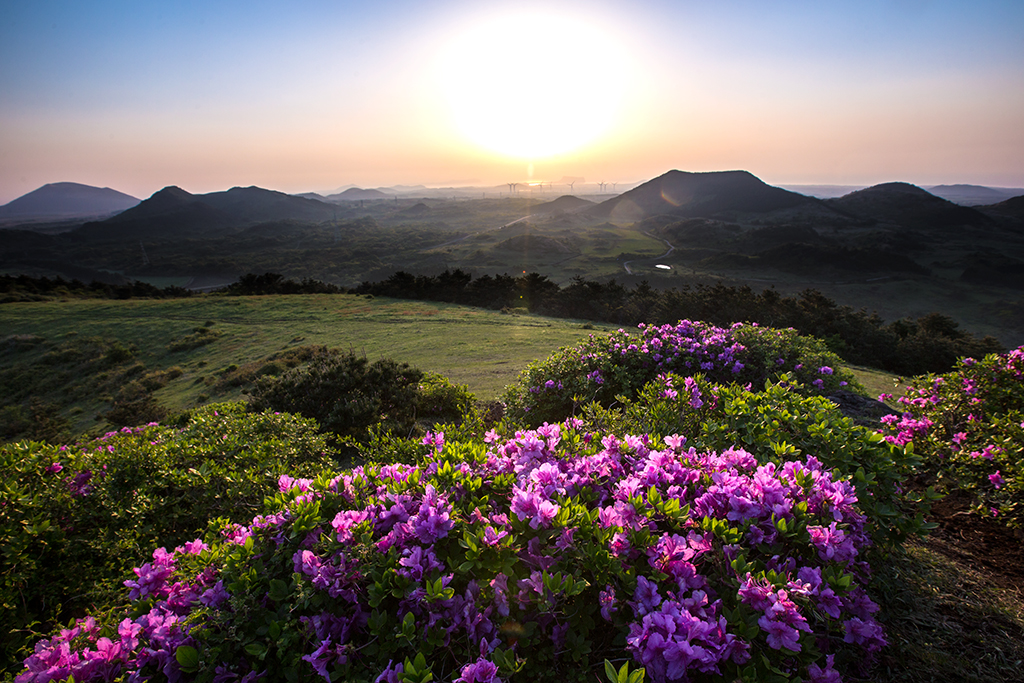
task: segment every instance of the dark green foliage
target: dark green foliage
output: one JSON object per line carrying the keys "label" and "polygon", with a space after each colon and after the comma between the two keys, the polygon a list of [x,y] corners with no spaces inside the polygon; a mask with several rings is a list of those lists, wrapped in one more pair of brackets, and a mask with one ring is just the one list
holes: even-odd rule
{"label": "dark green foliage", "polygon": [[212,343],[222,334],[212,330],[204,326],[194,328],[192,333],[175,340],[168,344],[167,351],[176,352],[191,350]]}
{"label": "dark green foliage", "polygon": [[417,386],[423,375],[421,371],[388,359],[382,359],[371,363],[364,357],[323,347],[305,365],[293,369],[278,377],[265,376],[257,380],[251,394],[249,409],[255,412],[269,410],[297,413],[317,420],[322,431],[340,436],[362,438],[368,426],[380,423],[385,428],[403,434],[408,433],[414,425]]}
{"label": "dark green foliage", "polygon": [[8,441],[17,438],[24,438],[39,441],[56,442],[69,437],[70,429],[67,419],[61,415],[57,405],[33,397],[24,404],[7,405],[0,409],[0,440]]}
{"label": "dark green foliage", "polygon": [[327,446],[311,421],[288,415],[246,414],[243,404],[221,404],[206,407],[182,419],[182,428],[153,426],[116,432],[95,441],[67,447],[26,442],[0,446],[0,550],[0,621],[5,627],[0,635],[0,671],[11,669],[18,651],[30,641],[29,627],[43,632],[91,610],[119,605],[121,582],[132,577],[130,569],[148,560],[154,546],[171,548],[200,536],[209,521],[217,517],[247,523],[260,510],[264,498],[277,490],[278,475],[311,476],[334,465]]}
{"label": "dark green foliage", "polygon": [[135,380],[126,384],[119,389],[113,400],[112,408],[103,415],[105,419],[117,428],[161,421],[167,416],[167,409],[158,404],[152,393],[152,389],[141,381]]}
{"label": "dark green foliage", "polygon": [[416,404],[418,418],[433,423],[459,423],[474,413],[474,395],[469,391],[467,386],[453,383],[448,378],[436,373],[426,373],[419,385]]}
{"label": "dark green foliage", "polygon": [[943,372],[953,368],[958,359],[965,357],[979,358],[991,353],[999,353],[1004,349],[991,337],[979,339],[960,329],[958,323],[946,316],[936,312],[915,320],[898,320],[887,327],[898,338],[893,347],[894,358],[891,369],[904,375]]}
{"label": "dark green foliage", "polygon": [[159,299],[189,297],[193,292],[182,287],[174,286],[159,288],[138,280],[128,280],[118,277],[119,282],[113,283],[94,280],[88,285],[77,279],[68,281],[58,276],[52,279],[45,277],[36,278],[25,275],[13,276],[0,274],[0,304],[18,301],[34,301],[58,298],[86,298],[111,299],[154,298]]}
{"label": "dark green foliage", "polygon": [[226,288],[225,292],[230,295],[259,295],[282,294],[332,294],[345,292],[344,288],[309,278],[305,278],[300,282],[290,279],[286,279],[283,275],[268,272],[261,275],[250,273],[244,275],[237,281]]}

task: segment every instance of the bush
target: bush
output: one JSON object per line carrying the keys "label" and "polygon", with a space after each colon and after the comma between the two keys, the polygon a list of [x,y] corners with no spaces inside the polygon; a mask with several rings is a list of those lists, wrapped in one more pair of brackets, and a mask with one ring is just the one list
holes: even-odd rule
{"label": "bush", "polygon": [[79,624],[38,644],[25,672],[39,682],[74,675],[76,681],[157,675],[196,681],[234,679],[383,681],[490,680],[594,681],[606,660],[630,656],[655,681],[715,678],[750,681],[797,676],[826,681],[837,670],[855,669],[886,642],[864,583],[867,570],[860,553],[869,541],[852,488],[811,456],[782,464],[762,463],[744,449],[698,452],[677,435],[658,443],[648,437],[586,432],[573,420],[504,438],[492,432],[486,438],[450,444],[431,434],[415,465],[368,466],[311,480],[281,477],[281,491],[248,526],[226,524],[218,535],[154,553],[129,584],[132,610]]}
{"label": "bush", "polygon": [[28,629],[38,622],[45,631],[73,616],[81,616],[85,609],[120,604],[118,588],[133,566],[145,561],[153,545],[177,545],[193,538],[216,516],[244,522],[261,509],[263,498],[276,489],[278,475],[285,473],[308,475],[330,465],[323,438],[309,421],[286,415],[246,415],[242,404],[223,404],[204,408],[183,419],[182,429],[153,425],[113,432],[97,440],[69,446],[24,442],[0,446],[0,466],[5,475],[0,494],[0,622],[6,626],[0,638],[0,671],[11,668],[18,650],[28,642]]}
{"label": "bush", "polygon": [[883,418],[882,432],[887,440],[898,446],[910,448],[924,460],[925,470],[934,477],[939,487],[945,491],[961,490],[973,494],[975,512],[997,517],[1011,528],[1024,529],[1024,376],[1024,346],[1005,354],[989,354],[980,361],[970,358],[961,359],[952,373],[916,378],[897,401],[906,409],[903,415]]}
{"label": "bush", "polygon": [[408,434],[414,426],[418,384],[423,376],[419,370],[389,359],[383,359],[370,363],[366,358],[323,347],[304,365],[293,369],[278,377],[264,376],[256,380],[249,403],[250,410],[256,412],[267,410],[296,413],[317,420],[322,431],[358,439],[365,438],[367,427],[377,424],[401,434]]}
{"label": "bush", "polygon": [[671,372],[688,375],[700,373],[717,382],[731,382],[759,386],[788,372],[796,379],[803,393],[826,393],[856,382],[853,377],[838,367],[840,360],[819,340],[798,335],[794,330],[780,330],[740,324],[724,329],[706,323],[683,320],[677,324],[654,327],[640,325],[638,333],[632,335],[624,330],[602,337],[591,335],[589,340],[572,347],[564,347],[543,361],[532,363],[506,391],[503,397],[507,417],[533,425],[560,421],[576,413],[583,404],[593,400],[605,406],[612,405],[619,397],[632,398],[660,373]]}
{"label": "bush", "polygon": [[859,509],[866,515],[876,554],[882,555],[900,546],[908,537],[921,534],[935,526],[923,520],[935,493],[905,491],[905,482],[918,474],[921,461],[913,452],[893,446],[874,430],[856,425],[850,418],[844,417],[836,405],[823,397],[801,395],[788,375],[756,392],[737,385],[716,385],[699,376],[685,377],[670,374],[659,376],[642,390],[639,397],[611,411],[591,406],[583,411],[586,422],[595,428],[611,429],[626,433],[645,433],[656,441],[673,434],[688,434],[692,446],[704,450],[722,450],[735,445],[747,450],[760,462],[780,462],[814,456],[837,475],[849,479],[856,491]]}
{"label": "bush", "polygon": [[460,385],[437,373],[426,373],[419,385],[416,405],[418,417],[433,424],[448,422],[459,423],[466,417],[474,415],[474,406],[475,398],[466,385]]}

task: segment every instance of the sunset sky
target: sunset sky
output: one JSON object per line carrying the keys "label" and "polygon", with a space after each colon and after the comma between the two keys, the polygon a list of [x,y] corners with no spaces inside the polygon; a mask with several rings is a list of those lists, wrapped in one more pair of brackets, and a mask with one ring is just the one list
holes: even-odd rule
{"label": "sunset sky", "polygon": [[1017,0],[696,1],[488,2],[380,0],[376,2],[126,2],[38,0],[0,3],[0,204],[50,182],[71,181],[117,189],[142,198],[171,183],[196,194],[249,184],[293,193],[400,184],[477,185],[583,177],[589,182],[637,182],[674,169],[697,171],[746,169],[770,183],[871,184],[899,179],[921,185],[959,182],[1024,188],[1024,2]]}

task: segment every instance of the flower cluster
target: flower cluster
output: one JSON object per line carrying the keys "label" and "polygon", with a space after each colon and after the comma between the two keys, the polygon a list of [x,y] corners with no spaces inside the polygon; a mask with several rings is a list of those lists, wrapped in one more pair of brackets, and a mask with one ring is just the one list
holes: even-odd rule
{"label": "flower cluster", "polygon": [[180,678],[180,670],[176,657],[178,648],[191,642],[184,619],[194,608],[205,605],[221,605],[226,601],[227,595],[221,582],[215,581],[211,571],[201,572],[190,581],[171,582],[176,557],[185,554],[198,554],[207,548],[200,540],[170,551],[160,548],[153,552],[153,562],[134,569],[139,581],[126,581],[125,585],[131,588],[130,597],[134,602],[158,599],[153,607],[137,618],[125,618],[116,625],[116,632],[105,637],[93,616],[80,620],[74,628],[62,630],[52,638],[39,641],[35,646],[34,653],[25,660],[25,670],[14,679],[18,683],[35,683],[73,678],[77,681],[113,681],[124,671],[136,671],[147,668],[161,671],[170,681]]}
{"label": "flower cluster", "polygon": [[582,402],[593,399],[606,405],[618,395],[635,396],[639,389],[660,374],[703,375],[717,382],[734,382],[759,386],[788,372],[809,392],[821,393],[837,389],[853,381],[846,373],[832,369],[840,360],[818,341],[797,335],[794,330],[778,330],[740,323],[724,328],[697,321],[682,320],[675,324],[656,326],[639,325],[633,334],[622,329],[607,336],[593,336],[576,346],[563,348],[544,361],[533,364],[521,374],[519,383],[508,390],[504,398],[510,413],[533,424],[564,419]]}
{"label": "flower cluster", "polygon": [[975,496],[975,510],[998,517],[1011,526],[1024,527],[1024,506],[1021,502],[1024,485],[1024,346],[1003,355],[990,355],[979,361],[971,358],[964,358],[952,372],[938,376],[928,376],[915,380],[896,401],[906,410],[902,415],[884,417],[881,430],[886,440],[898,446],[913,445],[914,452],[923,457],[926,469],[936,477],[941,487],[971,491]]}
{"label": "flower cluster", "polygon": [[[577,419],[503,437],[493,432],[480,441],[456,442],[430,436],[416,465],[369,465],[313,480],[282,476],[272,507],[247,526],[230,526],[221,537],[155,553],[128,583],[134,618],[41,641],[17,681],[109,680],[127,673],[140,680],[160,672],[170,680],[187,679],[201,670],[216,680],[278,679],[314,674],[325,679],[393,680],[426,666],[439,680],[500,681],[519,672],[531,679],[554,680],[622,654],[615,637],[655,681],[684,681],[695,675],[756,676],[779,668],[828,681],[835,657],[847,661],[875,651],[885,642],[863,586],[868,570],[859,553],[869,543],[854,489],[814,459],[762,463],[742,449],[699,452],[678,434],[655,442],[650,436],[585,432]],[[680,387],[689,402],[701,399],[695,385]]]}

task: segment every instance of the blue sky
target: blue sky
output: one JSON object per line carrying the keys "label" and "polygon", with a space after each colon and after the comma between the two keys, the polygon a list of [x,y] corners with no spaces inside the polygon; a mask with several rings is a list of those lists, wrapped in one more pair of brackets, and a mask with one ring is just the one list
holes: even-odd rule
{"label": "blue sky", "polygon": [[[47,183],[68,180],[118,189],[142,197],[172,183],[197,193],[251,184],[287,191],[327,191],[349,183],[365,186],[555,180],[564,176],[624,182],[648,179],[672,168],[695,171],[746,168],[768,182],[858,184],[903,180],[924,185],[957,182],[1023,187],[1024,166],[1024,2],[896,0],[885,2],[486,2],[73,2],[42,1],[0,3],[0,203]],[[494,117],[493,131],[468,120]]]}

